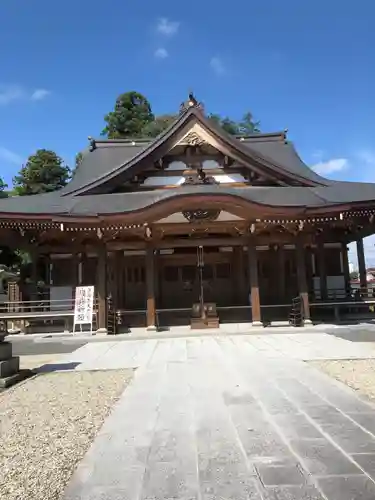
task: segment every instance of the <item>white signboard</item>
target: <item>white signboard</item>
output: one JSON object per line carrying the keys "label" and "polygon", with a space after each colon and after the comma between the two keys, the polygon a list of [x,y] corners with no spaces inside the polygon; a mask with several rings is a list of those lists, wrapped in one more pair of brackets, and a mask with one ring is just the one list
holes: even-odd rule
{"label": "white signboard", "polygon": [[94,303],[94,286],[80,286],[76,288],[75,298],[74,319],[74,323],[73,332],[75,331],[76,325],[80,325],[82,331],[82,325],[86,324],[90,324],[90,332],[92,329],[93,307]]}

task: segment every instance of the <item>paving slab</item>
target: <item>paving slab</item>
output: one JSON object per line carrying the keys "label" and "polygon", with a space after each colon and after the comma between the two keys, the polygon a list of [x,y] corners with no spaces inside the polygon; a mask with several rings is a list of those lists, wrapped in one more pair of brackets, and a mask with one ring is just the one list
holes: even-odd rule
{"label": "paving slab", "polygon": [[350,476],[346,477],[332,477],[322,478],[318,480],[318,484],[325,496],[330,500],[373,500],[375,497],[375,484],[370,479],[365,476]]}
{"label": "paving slab", "polygon": [[[139,340],[133,342],[89,344],[66,356],[65,362],[79,361],[78,370],[93,369],[136,368],[135,376],[106,420],[96,439],[76,471],[65,493],[65,500],[107,499],[147,500],[166,499],[215,500],[219,498],[242,500],[343,500],[356,498],[366,500],[375,498],[373,479],[375,474],[375,407],[348,388],[302,361],[310,356],[321,356],[326,341],[331,355],[336,346],[338,352],[349,355],[351,348],[348,341],[320,333],[313,334],[323,343],[317,347],[310,334],[255,336],[238,335],[232,336]],[[361,351],[354,349],[354,356],[367,350],[361,345]]]}

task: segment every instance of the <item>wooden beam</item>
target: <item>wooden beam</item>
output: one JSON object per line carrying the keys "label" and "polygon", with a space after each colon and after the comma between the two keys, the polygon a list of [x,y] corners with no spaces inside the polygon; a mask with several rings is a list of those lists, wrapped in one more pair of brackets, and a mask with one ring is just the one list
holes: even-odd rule
{"label": "wooden beam", "polygon": [[[185,169],[173,170],[169,169],[161,170],[149,170],[144,172],[143,175],[148,176],[145,178],[162,177],[187,176],[194,175],[198,172],[194,169],[186,168]],[[204,168],[203,166],[205,172],[210,175],[224,175],[237,174],[244,175],[244,168],[238,167],[233,167],[219,166],[216,168]]]}
{"label": "wooden beam", "polygon": [[[164,162],[168,165],[166,168],[172,163],[174,162],[178,162],[187,163],[185,162],[189,160],[188,159],[186,154],[174,154],[172,155],[168,155],[163,158],[163,162]],[[221,153],[217,153],[219,154],[200,154],[196,156],[198,157],[200,162],[209,161],[215,161],[219,163],[223,161],[224,161],[224,157],[225,155]]]}

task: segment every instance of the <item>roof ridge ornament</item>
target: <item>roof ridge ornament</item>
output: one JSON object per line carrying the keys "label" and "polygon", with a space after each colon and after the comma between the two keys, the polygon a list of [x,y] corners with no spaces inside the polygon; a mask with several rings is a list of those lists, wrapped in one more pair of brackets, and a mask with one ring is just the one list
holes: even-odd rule
{"label": "roof ridge ornament", "polygon": [[95,150],[97,146],[96,147],[96,142],[94,138],[90,136],[88,136],[88,140],[90,144],[89,145],[89,151],[91,152]]}
{"label": "roof ridge ornament", "polygon": [[188,99],[180,104],[180,114],[182,114],[189,110],[190,108],[194,108],[197,109],[203,113],[204,113],[204,107],[203,103],[198,101],[195,97],[193,92],[191,90],[188,95]]}

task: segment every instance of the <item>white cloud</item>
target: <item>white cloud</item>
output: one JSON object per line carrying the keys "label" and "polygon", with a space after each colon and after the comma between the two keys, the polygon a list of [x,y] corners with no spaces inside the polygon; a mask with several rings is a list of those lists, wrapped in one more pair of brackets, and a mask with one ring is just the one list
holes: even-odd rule
{"label": "white cloud", "polygon": [[0,160],[5,163],[17,165],[21,166],[21,163],[22,165],[24,159],[21,156],[14,152],[4,147],[0,147]]}
{"label": "white cloud", "polygon": [[51,92],[45,89],[38,89],[32,90],[20,85],[0,85],[0,105],[4,106],[13,103],[11,102],[32,100],[33,101],[39,101],[47,97]]}
{"label": "white cloud", "polygon": [[329,174],[341,171],[349,167],[349,163],[348,159],[344,158],[338,158],[325,161],[321,161],[311,167],[316,172],[323,175],[325,174]]}
{"label": "white cloud", "polygon": [[164,48],[160,47],[154,52],[154,56],[159,59],[164,59],[168,57],[169,55],[168,51]]}
{"label": "white cloud", "polygon": [[167,18],[159,18],[158,22],[157,23],[157,32],[163,35],[168,36],[172,36],[178,33],[179,28],[180,26],[180,22],[176,21],[172,21]]}
{"label": "white cloud", "polygon": [[223,62],[220,57],[214,56],[216,57],[212,57],[210,61],[210,66],[214,72],[218,75],[223,75],[225,72],[225,67]]}
{"label": "white cloud", "polygon": [[[358,158],[368,166],[372,167],[375,166],[375,152],[370,150],[363,150],[357,153]],[[375,177],[375,172],[374,174],[374,179]]]}
{"label": "white cloud", "polygon": [[[350,160],[346,158],[338,158],[327,161],[322,161],[325,154],[323,150],[317,150],[312,154],[312,158],[318,162],[312,168],[317,172],[324,175],[341,171],[350,167],[352,171],[361,169],[361,173],[366,172],[366,182],[375,182],[375,151],[370,149],[364,149],[354,153],[350,156]],[[366,267],[375,267],[375,234],[363,239],[364,243]],[[358,263],[356,247],[356,242],[353,242],[348,245],[349,251],[349,260],[355,269],[358,269]]]}
{"label": "white cloud", "polygon": [[49,90],[41,88],[42,89],[37,89],[34,91],[32,93],[30,98],[34,101],[40,101],[44,99],[50,95],[51,93]]}
{"label": "white cloud", "polygon": [[0,105],[5,105],[9,104],[14,101],[22,99],[24,99],[26,95],[25,89],[18,85],[14,85],[4,86],[0,85]]}

